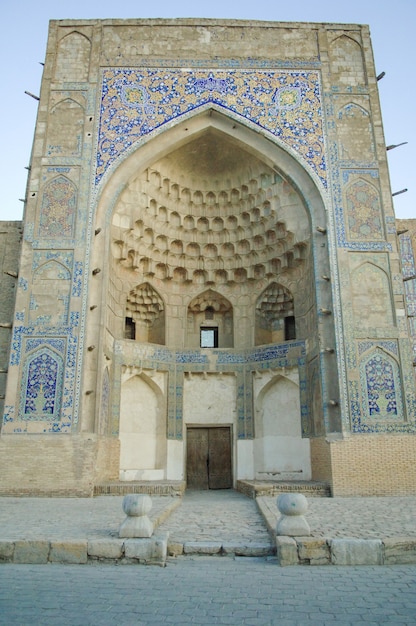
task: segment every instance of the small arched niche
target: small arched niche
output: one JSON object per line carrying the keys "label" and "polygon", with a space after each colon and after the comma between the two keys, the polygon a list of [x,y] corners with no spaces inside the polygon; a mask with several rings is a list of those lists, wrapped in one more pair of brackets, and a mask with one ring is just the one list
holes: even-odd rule
{"label": "small arched niche", "polygon": [[210,289],[195,297],[188,306],[187,319],[188,324],[187,341],[187,347],[216,348],[228,348],[233,347],[233,309],[231,304],[225,297]]}
{"label": "small arched niche", "polygon": [[296,333],[293,296],[289,290],[280,284],[273,282],[265,289],[257,300],[255,312],[255,345],[260,345],[272,343],[279,343],[285,341],[296,339]]}
{"label": "small arched niche", "polygon": [[161,297],[153,287],[148,283],[143,283],[131,291],[128,295],[126,304],[125,325],[125,332],[124,334],[126,339],[135,339],[136,341],[153,343],[165,345],[165,309],[163,301]]}

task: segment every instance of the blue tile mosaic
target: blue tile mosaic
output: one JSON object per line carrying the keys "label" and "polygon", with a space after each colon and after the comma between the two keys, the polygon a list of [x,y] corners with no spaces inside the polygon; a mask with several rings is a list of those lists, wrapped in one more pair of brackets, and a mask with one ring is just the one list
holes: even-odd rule
{"label": "blue tile mosaic", "polygon": [[116,160],[142,138],[165,124],[210,104],[223,108],[230,114],[244,118],[275,136],[298,154],[317,176],[325,188],[327,183],[323,128],[322,124],[320,75],[318,71],[260,70],[191,69],[159,68],[146,69],[108,68],[103,71],[96,173],[96,185]]}
{"label": "blue tile mosaic", "polygon": [[364,408],[360,409],[358,385],[353,381],[349,381],[352,425],[353,432],[412,432],[416,427],[415,423],[406,423],[404,411],[399,364],[382,349],[377,347],[364,357],[360,364],[360,376],[361,396]]}
{"label": "blue tile mosaic", "polygon": [[[20,411],[21,418],[24,420],[60,420],[60,408],[62,396],[63,376],[63,360],[61,356],[43,346],[28,358],[27,358],[23,369],[24,391]],[[55,423],[52,428],[56,429],[57,425]]]}

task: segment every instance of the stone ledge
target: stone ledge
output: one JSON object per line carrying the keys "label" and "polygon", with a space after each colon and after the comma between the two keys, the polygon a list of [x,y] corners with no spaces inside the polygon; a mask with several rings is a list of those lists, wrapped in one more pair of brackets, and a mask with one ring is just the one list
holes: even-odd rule
{"label": "stone ledge", "polygon": [[0,563],[39,564],[55,563],[76,564],[85,564],[99,560],[126,563],[154,564],[164,566],[166,563],[167,553],[168,533],[156,533],[149,539],[102,539],[87,541],[55,541],[39,540],[25,541],[20,540],[15,542],[5,541],[0,541]]}
{"label": "stone ledge", "polygon": [[276,536],[276,543],[277,559],[280,566],[301,565],[368,565],[416,564],[416,538],[361,539],[353,538],[327,539],[308,537],[296,537]]}
{"label": "stone ledge", "polygon": [[0,568],[2,563],[39,564],[58,563],[85,564],[100,561],[127,563],[165,565],[168,554],[173,557],[184,555],[243,556],[269,556],[275,552],[279,566],[302,565],[373,565],[416,564],[416,538],[401,537],[371,540],[352,538],[333,539],[312,537],[297,537],[275,536],[276,550],[269,546],[261,544],[202,542],[168,543],[168,533],[157,533],[148,539],[125,539],[115,538],[80,541],[56,541],[38,540],[0,541]]}

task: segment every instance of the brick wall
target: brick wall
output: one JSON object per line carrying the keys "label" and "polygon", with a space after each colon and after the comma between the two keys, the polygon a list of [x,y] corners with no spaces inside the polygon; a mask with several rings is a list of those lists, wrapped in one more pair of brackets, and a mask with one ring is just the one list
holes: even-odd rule
{"label": "brick wall", "polygon": [[374,495],[383,496],[394,496],[416,494],[416,435],[356,435],[346,439],[329,442],[323,439],[311,440],[313,480],[325,480],[330,483],[333,496],[350,496],[354,495],[370,496]]}
{"label": "brick wall", "polygon": [[332,486],[331,452],[330,447],[325,438],[315,438],[310,440],[312,475],[312,480],[317,481],[326,481]]}
{"label": "brick wall", "polygon": [[[53,435],[12,435],[0,437],[0,495],[55,496],[92,496],[95,483],[111,479],[118,479],[118,449],[119,443],[117,439],[99,439],[93,435],[75,435],[71,436]],[[106,468],[107,457],[110,460]]]}

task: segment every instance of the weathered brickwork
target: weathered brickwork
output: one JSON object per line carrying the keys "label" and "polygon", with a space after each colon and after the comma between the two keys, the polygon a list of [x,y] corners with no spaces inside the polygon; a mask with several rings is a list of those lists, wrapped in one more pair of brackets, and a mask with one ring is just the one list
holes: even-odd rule
{"label": "weathered brickwork", "polygon": [[317,480],[325,480],[330,481],[332,496],[372,495],[387,496],[409,495],[415,493],[416,467],[416,441],[414,437],[395,435],[355,435],[342,440],[315,439],[311,442],[312,452],[313,477]]}
{"label": "weathered brickwork", "polygon": [[1,295],[0,300],[0,409],[3,413],[9,357],[14,309],[19,267],[19,262],[22,231],[22,224],[20,221],[4,222],[0,222],[0,291]]}
{"label": "weathered brickwork", "polygon": [[94,483],[112,481],[118,479],[119,465],[119,442],[115,439],[103,440],[94,436],[55,437],[38,435],[27,437],[3,436],[0,440],[0,470],[3,476],[0,487],[0,495],[63,496],[93,496]]}
{"label": "weathered brickwork", "polygon": [[413,317],[416,304],[412,228],[396,230],[375,71],[368,26],[353,25],[195,20],[51,20],[28,185],[20,263],[15,228],[6,223],[0,265],[7,299],[1,304],[5,325],[0,328],[0,356],[6,364],[0,382],[5,388],[1,442],[0,492],[91,493],[94,484],[110,480],[185,480],[193,462],[190,443],[197,429],[202,442],[221,432],[233,485],[238,479],[330,481],[334,493],[390,493],[399,483],[406,493],[416,490],[416,477],[405,462],[395,465],[395,457],[411,458],[416,433],[415,360]]}

